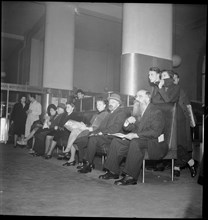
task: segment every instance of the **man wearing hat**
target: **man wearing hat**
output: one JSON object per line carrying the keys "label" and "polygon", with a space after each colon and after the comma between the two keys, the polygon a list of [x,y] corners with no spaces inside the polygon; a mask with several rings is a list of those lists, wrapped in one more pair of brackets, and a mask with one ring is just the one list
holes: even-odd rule
{"label": "man wearing hat", "polygon": [[122,178],[114,182],[114,184],[119,185],[133,185],[137,184],[137,182],[145,153],[145,149],[147,149],[150,158],[154,160],[161,159],[167,154],[168,150],[168,145],[164,137],[165,119],[162,111],[158,109],[158,107],[150,103],[151,97],[150,93],[145,90],[139,90],[136,95],[136,96],[133,108],[133,112],[132,116],[125,121],[124,126],[130,133],[122,136],[122,138],[114,138],[110,145],[108,157],[105,163],[104,168],[108,171],[104,174],[99,176],[100,179],[108,180],[111,179],[119,179],[120,171],[120,163],[125,156],[126,160],[124,168],[122,171]]}
{"label": "man wearing hat", "polygon": [[98,129],[95,130],[89,137],[86,153],[86,160],[84,166],[80,169],[77,171],[81,173],[86,173],[91,172],[91,171],[93,167],[93,160],[97,150],[100,148],[107,150],[108,149],[113,138],[114,137],[108,134],[112,134],[120,132],[123,132],[123,125],[125,120],[128,116],[127,112],[122,108],[120,106],[122,102],[119,94],[113,93],[108,99],[109,103],[108,107],[110,112],[106,117],[101,123]]}

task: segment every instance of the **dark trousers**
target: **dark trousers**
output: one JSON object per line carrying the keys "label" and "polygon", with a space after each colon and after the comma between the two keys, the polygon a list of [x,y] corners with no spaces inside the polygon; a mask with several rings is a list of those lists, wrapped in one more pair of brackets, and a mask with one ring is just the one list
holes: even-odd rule
{"label": "dark trousers", "polygon": [[102,151],[106,153],[107,153],[111,142],[113,138],[112,136],[106,135],[98,135],[96,136],[90,136],[88,142],[86,153],[86,160],[90,163],[92,163],[94,159],[95,155],[97,151]]}
{"label": "dark trousers", "polygon": [[148,146],[148,142],[147,140],[137,139],[132,139],[131,141],[127,140],[117,139],[119,138],[114,138],[110,146],[107,159],[105,163],[104,167],[116,174],[120,174],[120,165],[121,161],[125,156],[126,158],[125,166],[123,172],[131,176],[135,179],[137,180],[139,176],[142,165],[143,160],[145,153],[145,148],[146,150]]}
{"label": "dark trousers", "polygon": [[79,162],[82,162],[84,158],[85,160],[86,158],[85,154],[88,142],[88,135],[86,136],[80,137],[75,140],[74,143],[78,148],[79,154]]}
{"label": "dark trousers", "polygon": [[187,164],[187,163],[192,157],[191,152],[188,152],[186,148],[185,149],[182,145],[178,145],[177,148],[177,159],[175,161],[175,166],[181,167]]}

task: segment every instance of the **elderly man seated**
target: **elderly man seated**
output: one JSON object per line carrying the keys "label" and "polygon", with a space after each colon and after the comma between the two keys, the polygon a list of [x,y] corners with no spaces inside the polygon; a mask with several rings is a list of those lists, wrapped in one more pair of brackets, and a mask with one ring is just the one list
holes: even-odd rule
{"label": "elderly man seated", "polygon": [[137,182],[140,172],[142,166],[142,162],[145,154],[145,150],[147,150],[150,158],[153,159],[160,159],[164,157],[167,153],[168,149],[168,145],[164,139],[164,132],[165,120],[163,115],[161,111],[154,105],[150,101],[151,97],[149,92],[145,90],[141,90],[137,92],[135,101],[134,103],[132,116],[126,119],[123,127],[131,133],[125,134],[115,134],[119,137],[114,138],[111,143],[107,159],[103,167],[108,171],[104,174],[99,176],[99,178],[107,180],[108,179],[119,179],[120,169],[119,165],[124,157],[126,157],[125,167],[124,167],[122,175],[123,177],[119,180],[115,181],[115,185],[132,185],[137,184]]}
{"label": "elderly man seated", "polygon": [[[94,167],[93,161],[96,153],[98,149],[104,149],[102,148],[108,149],[113,138],[110,134],[115,133],[122,132],[123,123],[127,117],[127,112],[123,109],[125,108],[121,108],[121,103],[122,103],[120,95],[113,93],[108,99],[109,104],[108,107],[110,112],[101,123],[99,127],[94,131],[89,136],[87,145],[85,158],[83,162],[85,161],[85,163],[78,171],[78,172],[83,173],[87,173],[91,172]],[[80,149],[79,143],[76,143],[78,146]]]}

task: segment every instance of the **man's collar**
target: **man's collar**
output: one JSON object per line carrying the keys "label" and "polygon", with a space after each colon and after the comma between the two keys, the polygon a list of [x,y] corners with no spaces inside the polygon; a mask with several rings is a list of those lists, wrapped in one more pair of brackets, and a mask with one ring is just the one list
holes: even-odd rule
{"label": "man's collar", "polygon": [[112,113],[117,110],[120,106],[117,107],[117,108],[112,111],[109,112]]}

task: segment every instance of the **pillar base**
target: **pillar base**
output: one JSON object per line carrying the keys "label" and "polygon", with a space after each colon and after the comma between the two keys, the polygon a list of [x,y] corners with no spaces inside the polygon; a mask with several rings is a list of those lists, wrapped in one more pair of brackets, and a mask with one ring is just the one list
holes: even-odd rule
{"label": "pillar base", "polygon": [[150,86],[148,76],[149,68],[152,67],[158,67],[161,69],[171,69],[172,67],[172,60],[168,60],[147,55],[145,55],[137,53],[127,53],[122,55],[121,60],[121,68],[120,89],[120,93],[128,95],[135,95],[137,91],[141,89],[145,89],[150,91]]}

